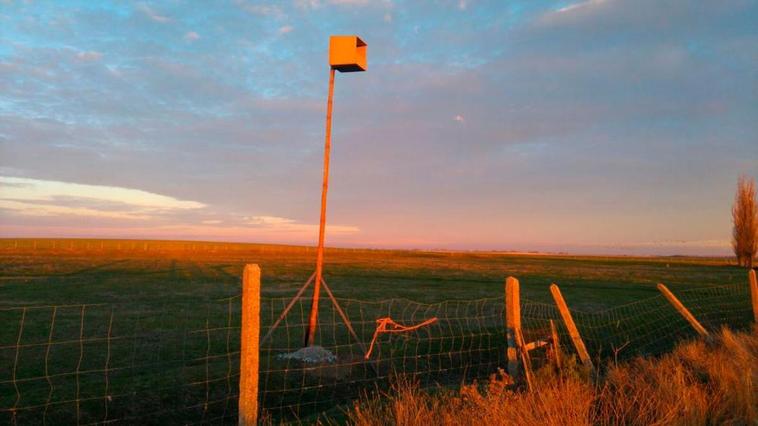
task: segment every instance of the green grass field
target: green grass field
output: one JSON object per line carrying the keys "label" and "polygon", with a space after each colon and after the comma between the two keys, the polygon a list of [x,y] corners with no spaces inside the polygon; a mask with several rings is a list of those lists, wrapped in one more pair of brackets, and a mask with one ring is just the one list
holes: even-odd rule
{"label": "green grass field", "polygon": [[[258,263],[262,270],[262,332],[266,331],[276,316],[313,271],[315,255],[313,248],[266,245],[187,242],[68,240],[5,240],[0,240],[0,370],[0,419],[26,424],[72,422],[84,424],[115,420],[151,422],[234,422],[238,371],[241,275],[244,264]],[[647,300],[658,295],[656,284],[663,281],[675,294],[718,285],[746,286],[746,272],[724,259],[593,257],[475,253],[331,249],[326,252],[325,280],[342,303],[364,344],[371,340],[376,318],[387,315],[410,324],[435,315],[440,323],[410,336],[385,336],[370,363],[361,361],[362,349],[352,341],[326,298],[322,301],[318,341],[339,356],[335,366],[309,367],[276,358],[299,347],[308,308],[307,293],[261,352],[261,390],[263,407],[272,411],[274,419],[313,419],[314,413],[330,410],[395,372],[422,372],[416,377],[431,383],[460,383],[461,377],[484,377],[503,363],[502,314],[503,282],[508,275],[520,278],[526,331],[538,338],[552,305],[548,285],[558,282],[571,309],[591,315],[577,320],[591,338],[604,343],[607,334],[621,330],[643,340],[693,332],[665,303],[635,305],[639,310],[630,321],[604,330],[592,313]],[[740,293],[738,301],[714,298],[714,307],[737,311],[740,318],[749,312],[749,302]],[[702,311],[720,321],[727,317],[718,310]],[[615,344],[631,338],[624,334]]]}
{"label": "green grass field", "polygon": [[[239,293],[242,267],[247,263],[258,263],[263,270],[263,296],[286,296],[294,293],[314,269],[315,255],[312,248],[283,246],[207,243],[74,240],[42,240],[35,242],[31,240],[0,240],[0,306],[77,303],[112,303],[163,300],[188,300],[225,297]],[[494,253],[440,253],[436,252],[332,249],[326,253],[325,278],[338,297],[372,300],[403,298],[424,302],[499,296],[503,294],[503,281],[508,275],[520,278],[523,296],[534,300],[549,301],[548,285],[557,282],[573,308],[600,309],[635,301],[657,293],[655,285],[661,281],[674,290],[702,286],[744,283],[745,271],[726,259],[666,257],[602,257],[498,254]]]}

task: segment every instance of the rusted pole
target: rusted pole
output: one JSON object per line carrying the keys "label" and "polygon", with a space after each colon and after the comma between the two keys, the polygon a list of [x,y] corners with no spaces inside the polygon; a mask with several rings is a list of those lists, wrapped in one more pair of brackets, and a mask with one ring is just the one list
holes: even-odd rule
{"label": "rusted pole", "polygon": [[564,299],[559,288],[556,284],[551,284],[550,290],[564,323],[567,329],[581,361],[586,366],[593,368],[593,366],[587,350],[576,325]]}
{"label": "rusted pole", "polygon": [[335,68],[330,68],[326,119],[325,140],[324,161],[319,232],[317,252],[316,271],[314,280],[314,289],[308,327],[306,333],[305,346],[309,346],[313,345],[317,326],[320,289],[322,279],[325,231],[329,168],[331,141],[331,130],[333,103],[333,96],[335,73]]}
{"label": "rusted pole", "polygon": [[239,409],[238,422],[239,426],[252,426],[257,424],[258,412],[258,389],[259,355],[260,317],[260,269],[258,265],[249,264],[245,266],[243,274],[241,324],[239,397],[238,402]]}
{"label": "rusted pole", "polygon": [[702,337],[710,337],[708,332],[691,313],[669,290],[664,284],[660,283],[656,286],[664,296],[674,307],[690,324]]}
{"label": "rusted pole", "polygon": [[750,289],[751,293],[752,307],[754,316],[754,320],[757,325],[758,323],[758,281],[756,278],[756,274],[755,270],[751,270],[749,273]]}

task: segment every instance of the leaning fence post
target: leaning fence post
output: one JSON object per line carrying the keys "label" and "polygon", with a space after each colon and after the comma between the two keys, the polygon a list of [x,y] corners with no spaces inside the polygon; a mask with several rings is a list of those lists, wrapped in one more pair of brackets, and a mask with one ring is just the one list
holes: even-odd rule
{"label": "leaning fence post", "polygon": [[755,323],[758,324],[758,281],[756,278],[756,274],[755,270],[750,270],[749,274],[750,288],[754,318]]}
{"label": "leaning fence post", "polygon": [[244,267],[242,288],[241,337],[239,395],[239,406],[238,425],[243,426],[256,425],[258,416],[258,381],[259,359],[260,311],[260,267],[255,264],[249,264]]}
{"label": "leaning fence post", "polygon": [[517,331],[521,326],[519,291],[519,281],[513,277],[508,277],[505,282],[505,309],[506,331],[507,347],[508,369],[508,373],[515,381],[519,374],[519,364],[518,357],[519,352],[517,335]]}
{"label": "leaning fence post", "polygon": [[664,296],[674,307],[690,324],[701,336],[708,337],[709,333],[691,313],[664,284],[660,283],[656,286]]}
{"label": "leaning fence post", "polygon": [[551,284],[550,290],[561,316],[579,356],[582,363],[592,369],[593,365],[587,350],[576,325],[564,299],[559,288],[556,284]]}

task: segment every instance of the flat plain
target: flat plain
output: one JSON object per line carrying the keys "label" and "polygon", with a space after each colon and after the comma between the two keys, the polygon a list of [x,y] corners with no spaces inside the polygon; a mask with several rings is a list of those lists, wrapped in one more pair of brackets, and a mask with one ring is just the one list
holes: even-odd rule
{"label": "flat plain", "polygon": [[[241,286],[241,273],[245,264],[256,263],[262,268],[262,296],[274,297],[292,295],[307,279],[314,269],[315,255],[313,248],[273,245],[144,241],[90,240],[7,240],[0,240],[0,306],[22,306],[47,304],[114,303],[166,300],[190,301],[196,299],[221,298],[239,294]],[[504,278],[515,275],[521,282],[523,297],[538,301],[549,301],[548,285],[558,283],[571,307],[585,310],[602,309],[636,301],[657,294],[656,283],[665,283],[673,291],[698,287],[745,283],[745,271],[724,258],[649,257],[606,257],[514,254],[487,252],[450,252],[328,249],[325,260],[325,279],[338,297],[373,301],[394,298],[407,298],[418,302],[431,303],[454,299],[471,299],[502,296]]]}
{"label": "flat plain", "polygon": [[[262,333],[266,332],[287,303],[313,272],[316,252],[312,247],[177,241],[0,239],[0,396],[0,419],[22,424],[113,421],[235,422],[237,396],[241,278],[244,264],[258,264],[262,271]],[[634,347],[641,354],[673,343],[671,336],[693,336],[693,331],[660,297],[656,285],[663,282],[675,293],[705,289],[691,298],[701,304],[697,313],[715,324],[749,314],[749,298],[740,289],[735,303],[733,294],[708,293],[708,287],[731,285],[746,289],[746,272],[725,259],[669,257],[600,257],[510,253],[327,249],[324,278],[343,305],[363,343],[371,341],[378,317],[389,315],[402,323],[413,324],[436,314],[440,323],[413,336],[383,336],[371,363],[360,361],[365,349],[350,336],[326,298],[321,303],[318,341],[339,357],[336,365],[321,369],[279,359],[281,354],[300,349],[309,304],[307,291],[268,344],[261,347],[261,404],[276,420],[311,419],[355,398],[364,388],[389,379],[388,371],[404,371],[431,383],[460,383],[462,378],[486,377],[503,364],[504,346],[502,318],[505,277],[519,278],[527,338],[541,339],[546,319],[555,317],[548,285],[558,283],[572,311],[589,313],[578,318],[593,348]],[[613,316],[593,314],[617,308]]]}

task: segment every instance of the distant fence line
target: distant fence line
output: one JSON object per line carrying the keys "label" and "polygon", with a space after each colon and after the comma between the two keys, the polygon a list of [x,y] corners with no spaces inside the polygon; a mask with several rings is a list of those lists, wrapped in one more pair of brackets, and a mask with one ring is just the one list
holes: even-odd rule
{"label": "distant fence line", "polygon": [[[202,241],[171,241],[149,240],[115,239],[111,240],[67,238],[66,239],[0,238],[0,250],[26,250],[39,251],[43,250],[66,251],[107,251],[154,252],[170,251],[189,252],[217,253],[252,252],[275,253],[301,253],[306,254],[315,253],[316,246],[301,246],[277,244],[239,243]],[[394,250],[362,248],[346,248],[328,247],[327,252],[368,253],[391,252]]]}
{"label": "distant fence line", "polygon": [[[426,387],[455,387],[464,382],[486,378],[500,369],[514,367],[525,373],[524,354],[535,367],[547,360],[552,323],[564,352],[574,353],[574,331],[578,334],[595,364],[606,356],[624,360],[637,355],[657,355],[670,349],[679,340],[697,335],[697,331],[663,294],[602,311],[560,310],[558,305],[505,296],[503,292],[496,297],[425,304],[399,298],[373,302],[350,299],[337,299],[360,341],[353,338],[333,305],[321,304],[316,348],[301,352],[310,303],[306,297],[297,298],[289,314],[265,341],[257,339],[241,348],[240,335],[254,326],[259,336],[269,334],[276,319],[291,299],[245,295],[193,303],[129,304],[83,304],[0,308],[0,424],[214,423],[238,423],[241,407],[256,407],[252,417],[277,422],[313,421],[324,416],[339,418],[347,405],[369,392],[387,388],[396,375],[408,376]],[[713,331],[724,325],[743,330],[758,320],[758,284],[747,284],[705,287],[675,292],[675,296],[705,330]],[[400,326],[424,325],[405,331],[389,332],[387,317]],[[257,304],[258,316],[241,321],[250,304]],[[240,369],[240,357],[259,368]],[[568,328],[564,317],[568,312],[577,330]],[[520,311],[515,325],[514,311]],[[384,332],[376,330],[384,322]]]}

